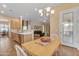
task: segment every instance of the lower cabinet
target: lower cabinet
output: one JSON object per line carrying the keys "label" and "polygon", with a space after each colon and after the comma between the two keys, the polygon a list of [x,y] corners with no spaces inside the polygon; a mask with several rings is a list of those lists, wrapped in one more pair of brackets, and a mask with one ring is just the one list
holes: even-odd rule
{"label": "lower cabinet", "polygon": [[24,35],[19,34],[19,38],[20,36],[19,40],[20,39],[22,43],[32,41],[32,34]]}
{"label": "lower cabinet", "polygon": [[12,40],[20,44],[23,43],[27,42],[32,41],[32,34],[24,34],[26,35],[22,34],[18,34],[13,32],[11,34],[11,38],[14,39]]}

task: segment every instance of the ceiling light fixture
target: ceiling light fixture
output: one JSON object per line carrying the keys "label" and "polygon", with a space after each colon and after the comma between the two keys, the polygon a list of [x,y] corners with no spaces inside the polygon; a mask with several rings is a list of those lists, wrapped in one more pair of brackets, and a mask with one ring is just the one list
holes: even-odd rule
{"label": "ceiling light fixture", "polygon": [[37,8],[33,9],[36,11],[37,11]]}
{"label": "ceiling light fixture", "polygon": [[40,16],[43,16],[43,13],[41,13]]}
{"label": "ceiling light fixture", "polygon": [[3,4],[2,7],[5,8],[8,6],[5,4]]}
{"label": "ceiling light fixture", "polygon": [[54,14],[55,10],[51,10],[51,14]]}
{"label": "ceiling light fixture", "polygon": [[47,12],[50,12],[51,8],[52,7],[49,7],[45,8]]}
{"label": "ceiling light fixture", "polygon": [[42,13],[43,10],[41,9],[40,8],[39,13]]}
{"label": "ceiling light fixture", "polygon": [[3,14],[4,12],[2,9],[1,13]]}

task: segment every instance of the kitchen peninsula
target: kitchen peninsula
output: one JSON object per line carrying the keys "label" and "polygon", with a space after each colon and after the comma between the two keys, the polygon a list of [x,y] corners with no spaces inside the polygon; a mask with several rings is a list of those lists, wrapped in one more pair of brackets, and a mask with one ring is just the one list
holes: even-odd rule
{"label": "kitchen peninsula", "polygon": [[15,42],[16,42],[20,44],[26,42],[34,40],[33,39],[33,31],[32,30],[28,31],[30,30],[24,31],[19,31],[19,32],[14,30],[11,32],[12,38]]}

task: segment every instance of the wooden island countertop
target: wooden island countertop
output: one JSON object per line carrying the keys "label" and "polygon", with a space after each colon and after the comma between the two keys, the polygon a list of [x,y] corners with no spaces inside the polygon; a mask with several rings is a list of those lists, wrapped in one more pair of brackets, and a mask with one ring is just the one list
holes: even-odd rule
{"label": "wooden island countertop", "polygon": [[35,42],[40,42],[40,40],[38,39],[36,40],[25,43],[22,44],[22,46],[29,54],[37,56],[50,56],[54,54],[55,50],[59,47],[60,43],[60,40],[59,39],[55,39],[51,40],[51,42],[46,45],[41,45]]}

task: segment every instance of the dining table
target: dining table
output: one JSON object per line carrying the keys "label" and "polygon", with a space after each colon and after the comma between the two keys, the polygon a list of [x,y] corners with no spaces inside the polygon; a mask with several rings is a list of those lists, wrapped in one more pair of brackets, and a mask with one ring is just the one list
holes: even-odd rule
{"label": "dining table", "polygon": [[39,37],[39,39],[28,42],[22,44],[22,48],[24,48],[24,50],[28,53],[33,56],[51,56],[55,53],[56,49],[60,46],[60,40],[58,38],[52,39],[51,40],[48,44],[46,42],[44,45],[39,42],[41,42],[40,39]]}

